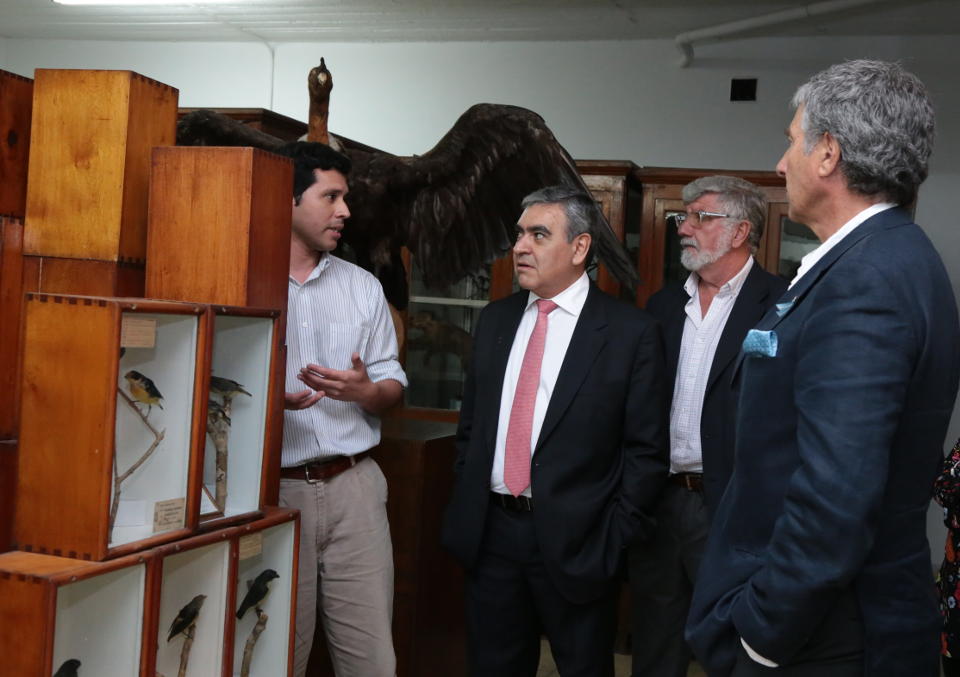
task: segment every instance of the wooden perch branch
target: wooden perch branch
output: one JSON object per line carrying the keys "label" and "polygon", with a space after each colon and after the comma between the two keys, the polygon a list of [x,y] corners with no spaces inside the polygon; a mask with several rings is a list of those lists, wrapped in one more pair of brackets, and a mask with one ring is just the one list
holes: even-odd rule
{"label": "wooden perch branch", "polygon": [[241,666],[240,677],[249,677],[253,653],[255,645],[266,626],[269,617],[258,606],[254,608],[258,616],[258,620],[246,641]]}
{"label": "wooden perch branch", "polygon": [[129,396],[119,389],[118,393],[137,414],[141,420],[154,436],[154,441],[139,459],[124,472],[120,475],[117,460],[117,452],[114,448],[114,479],[113,494],[110,512],[110,529],[111,535],[119,506],[122,483],[130,477],[152,454],[164,438],[165,430],[158,432],[149,422],[141,410]]}
{"label": "wooden perch branch", "polygon": [[186,677],[189,658],[193,643],[196,627],[195,623],[189,627],[185,633],[185,639],[181,649],[180,664],[178,673],[178,677]]}

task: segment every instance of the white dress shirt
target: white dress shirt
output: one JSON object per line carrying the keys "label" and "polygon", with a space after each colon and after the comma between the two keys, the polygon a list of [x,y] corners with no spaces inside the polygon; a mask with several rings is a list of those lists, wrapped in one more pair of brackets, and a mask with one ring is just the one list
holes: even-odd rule
{"label": "white dress shirt", "polygon": [[[589,277],[584,274],[569,287],[551,299],[559,306],[548,315],[548,325],[531,431],[531,456],[536,446],[549,402],[557,380],[565,355],[589,290]],[[525,351],[536,322],[538,311],[535,303],[540,297],[530,291],[525,310],[513,341],[506,369],[502,388],[494,459],[490,483],[492,491],[505,494],[511,493],[502,480],[507,432],[515,392]],[[521,494],[528,497],[532,495],[529,487]]]}
{"label": "white dress shirt", "polygon": [[858,213],[818,247],[802,257],[801,264],[788,288],[792,288],[806,272],[807,272],[847,235],[872,216],[895,206],[891,203],[876,203]]}
{"label": "white dress shirt", "polygon": [[671,473],[691,472],[702,473],[702,452],[700,429],[703,402],[714,357],[722,333],[747,276],[754,265],[753,257],[749,257],[740,271],[720,287],[710,304],[706,315],[702,314],[699,296],[699,275],[695,272],[690,273],[684,287],[690,298],[685,307],[686,316],[682,337],[670,416],[670,441]]}
{"label": "white dress shirt", "polygon": [[[351,369],[351,354],[358,351],[372,382],[393,378],[406,388],[407,380],[398,360],[396,336],[392,319],[379,282],[372,274],[350,263],[325,253],[303,284],[291,277],[288,284],[286,392],[299,392],[308,387],[297,378],[300,369],[310,363],[338,370]],[[284,411],[282,462],[283,467],[295,466],[322,457],[336,455],[353,455],[370,449],[380,442],[380,418],[364,411],[358,404],[325,397],[308,409]]]}

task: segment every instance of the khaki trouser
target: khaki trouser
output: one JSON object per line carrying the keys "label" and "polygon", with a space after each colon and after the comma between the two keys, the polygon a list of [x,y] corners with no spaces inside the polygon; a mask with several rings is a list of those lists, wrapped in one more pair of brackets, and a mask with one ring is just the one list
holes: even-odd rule
{"label": "khaki trouser", "polygon": [[394,579],[392,548],[386,511],[387,486],[383,473],[372,459],[368,458],[327,481],[309,483],[303,480],[281,479],[280,505],[301,510],[299,562],[293,677],[304,677],[312,645],[318,611],[322,621],[335,673],[339,677],[395,677],[396,664],[391,631]]}

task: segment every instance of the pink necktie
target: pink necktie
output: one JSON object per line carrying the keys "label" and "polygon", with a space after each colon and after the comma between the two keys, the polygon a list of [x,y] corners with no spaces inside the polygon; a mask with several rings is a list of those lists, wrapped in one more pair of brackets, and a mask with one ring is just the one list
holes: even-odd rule
{"label": "pink necktie", "polygon": [[557,308],[557,304],[550,300],[540,299],[536,301],[538,312],[536,323],[528,342],[522,363],[511,410],[505,447],[504,472],[504,482],[513,496],[518,496],[530,485],[531,441],[533,418],[540,377],[541,364],[544,352],[549,313]]}

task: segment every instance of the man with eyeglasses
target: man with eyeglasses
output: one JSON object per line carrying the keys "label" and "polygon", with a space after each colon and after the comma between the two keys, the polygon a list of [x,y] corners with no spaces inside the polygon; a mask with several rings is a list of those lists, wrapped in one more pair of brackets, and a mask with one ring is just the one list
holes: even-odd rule
{"label": "man with eyeglasses", "polygon": [[660,321],[664,330],[670,399],[670,480],[662,493],[656,511],[657,528],[653,539],[630,549],[630,577],[633,600],[633,675],[637,677],[685,677],[692,654],[682,637],[693,586],[706,541],[710,514],[723,493],[732,468],[736,395],[730,388],[731,369],[745,335],[786,289],[786,282],[762,269],[753,257],[763,231],[767,208],[766,196],[754,185],[737,177],[708,175],[683,188],[685,211],[673,217],[680,235],[681,263],[690,273],[684,285],[670,285],[651,297],[646,309]]}

